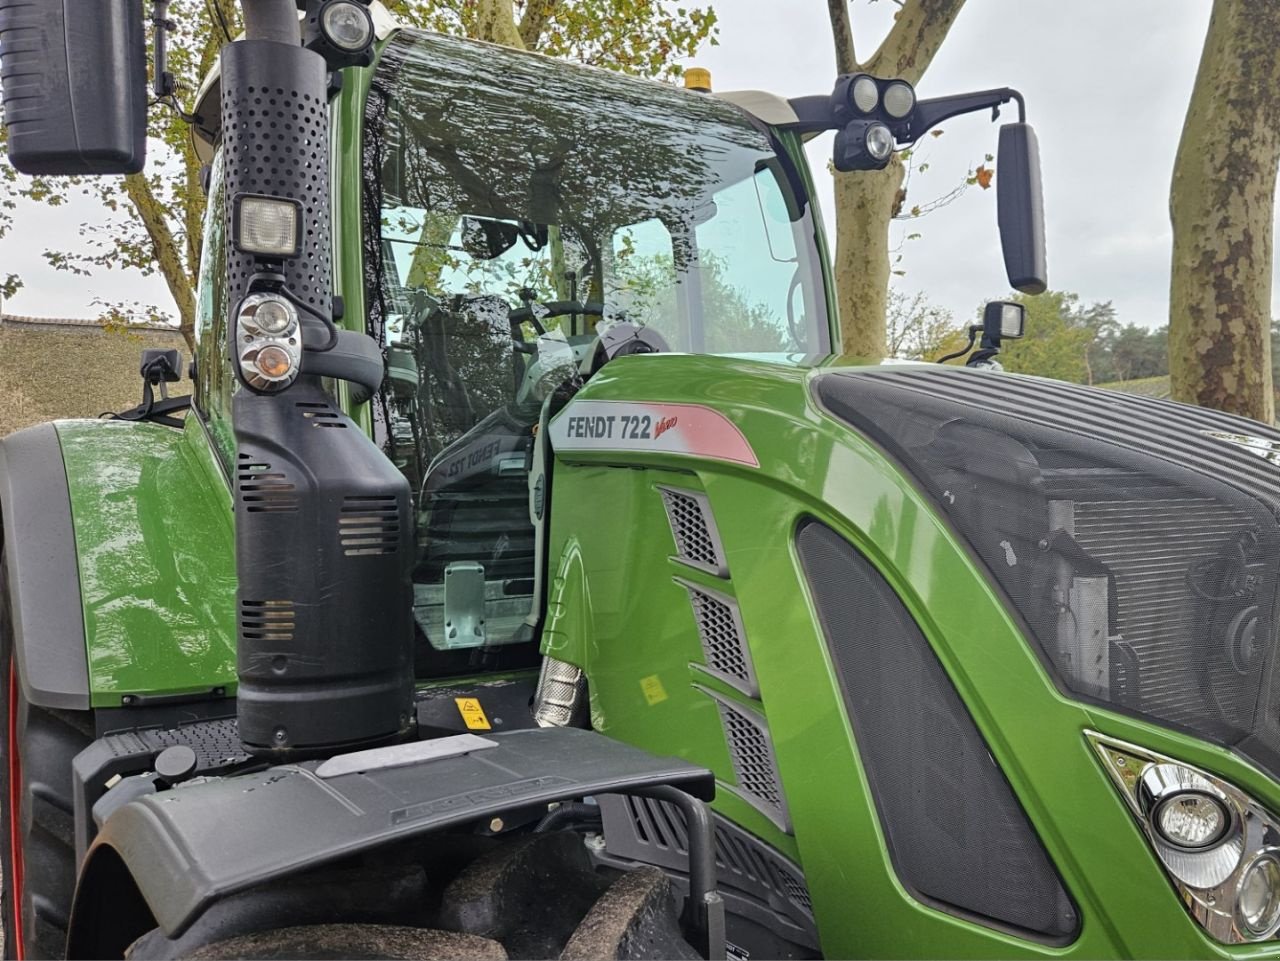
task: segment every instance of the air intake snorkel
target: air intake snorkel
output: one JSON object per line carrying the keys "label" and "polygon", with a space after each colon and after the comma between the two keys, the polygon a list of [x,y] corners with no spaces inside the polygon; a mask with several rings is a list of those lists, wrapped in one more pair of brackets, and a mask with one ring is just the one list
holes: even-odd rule
{"label": "air intake snorkel", "polygon": [[318,377],[304,373],[303,354],[330,349],[336,341],[331,286],[328,143],[328,64],[323,53],[304,47],[294,0],[244,0],[245,39],[225,44],[221,54],[221,99],[226,207],[228,336],[231,363],[242,383],[232,402],[236,441],[235,502],[238,638],[238,713],[240,737],[247,751],[280,759],[322,755],[394,739],[410,732],[413,717],[412,524],[407,482],[371,441],[335,405]]}

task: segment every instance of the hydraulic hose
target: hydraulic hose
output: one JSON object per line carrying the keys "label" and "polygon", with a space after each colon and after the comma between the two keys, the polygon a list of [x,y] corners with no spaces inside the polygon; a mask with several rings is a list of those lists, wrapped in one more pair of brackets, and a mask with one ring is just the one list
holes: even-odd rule
{"label": "hydraulic hose", "polygon": [[296,0],[242,0],[242,5],[246,40],[267,40],[296,45],[301,45],[301,30]]}

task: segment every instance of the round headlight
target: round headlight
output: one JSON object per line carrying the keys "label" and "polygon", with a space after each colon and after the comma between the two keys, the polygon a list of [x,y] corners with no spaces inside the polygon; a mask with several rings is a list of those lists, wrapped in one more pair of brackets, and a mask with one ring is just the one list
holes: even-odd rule
{"label": "round headlight", "polygon": [[1211,847],[1223,838],[1230,826],[1230,816],[1224,804],[1216,797],[1197,791],[1184,791],[1172,794],[1160,800],[1152,812],[1152,826],[1159,837],[1173,846],[1184,849],[1201,849]]}
{"label": "round headlight", "polygon": [[885,112],[895,119],[901,119],[911,112],[915,104],[915,95],[911,86],[902,80],[889,84],[885,91],[883,99]]}
{"label": "round headlight", "polygon": [[262,376],[270,381],[277,381],[285,379],[291,375],[293,366],[292,359],[288,353],[281,346],[269,345],[259,350],[254,360],[254,365]]}
{"label": "round headlight", "polygon": [[1237,891],[1235,911],[1237,926],[1251,940],[1261,940],[1272,936],[1280,926],[1280,861],[1273,850],[1265,850],[1258,855],[1242,873]]}
{"label": "round headlight", "polygon": [[296,314],[291,305],[277,300],[266,300],[259,304],[252,318],[252,322],[265,333],[273,335],[283,334],[291,327],[295,320]]}
{"label": "round headlight", "polygon": [[856,109],[864,113],[871,113],[876,107],[879,100],[879,87],[873,78],[864,75],[858,78],[852,85],[851,98]]}
{"label": "round headlight", "polygon": [[346,0],[334,0],[323,9],[321,16],[321,28],[326,38],[336,47],[348,53],[359,52],[369,45],[373,38],[374,29],[372,19],[367,9],[363,4]]}
{"label": "round headlight", "polygon": [[888,127],[882,123],[872,123],[867,127],[864,140],[867,152],[875,161],[883,161],[888,159],[894,148],[894,138]]}

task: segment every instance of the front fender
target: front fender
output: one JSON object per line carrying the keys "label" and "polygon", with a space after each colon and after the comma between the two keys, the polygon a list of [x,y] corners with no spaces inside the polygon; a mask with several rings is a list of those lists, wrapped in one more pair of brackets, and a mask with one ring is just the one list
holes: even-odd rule
{"label": "front fender", "polygon": [[229,487],[195,413],[181,431],[153,424],[118,421],[63,421],[54,425],[63,460],[74,538],[83,632],[80,656],[85,662],[90,706],[107,708],[146,703],[149,698],[233,690],[235,677],[235,601],[234,532]]}
{"label": "front fender", "polygon": [[0,441],[0,542],[3,546],[13,632],[13,655],[25,698],[32,705],[67,710],[89,709],[91,696],[71,500],[61,449],[54,424],[43,424],[13,433]]}
{"label": "front fender", "polygon": [[466,735],[372,749],[322,764],[312,761],[186,785],[131,801],[108,816],[87,855],[74,900],[68,944],[68,958],[112,957],[153,925],[169,938],[181,937],[211,906],[267,882],[277,885],[307,870],[443,829],[482,822],[507,810],[608,793],[631,794],[672,787],[706,801],[715,793],[711,772],[678,759],[661,757],[593,732],[568,727],[512,731],[483,738]]}

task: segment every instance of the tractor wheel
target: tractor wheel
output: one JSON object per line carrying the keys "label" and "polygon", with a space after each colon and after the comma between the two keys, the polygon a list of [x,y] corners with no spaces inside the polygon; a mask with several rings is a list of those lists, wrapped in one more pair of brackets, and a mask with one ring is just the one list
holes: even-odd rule
{"label": "tractor wheel", "polygon": [[466,961],[500,961],[509,957],[500,943],[486,938],[440,930],[371,924],[327,924],[300,926],[259,932],[210,943],[182,956],[185,961],[230,961],[248,958],[276,961],[307,961],[311,959],[370,959],[440,961],[459,959]]}
{"label": "tractor wheel", "polygon": [[13,661],[13,634],[3,554],[0,550],[0,715],[4,720],[6,736],[0,744],[4,754],[0,769],[0,866],[2,872],[3,954],[5,958],[63,958],[76,871],[73,828],[72,759],[93,740],[92,712],[59,711],[32,706],[23,697]]}

